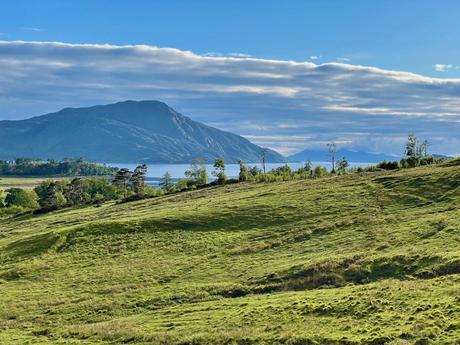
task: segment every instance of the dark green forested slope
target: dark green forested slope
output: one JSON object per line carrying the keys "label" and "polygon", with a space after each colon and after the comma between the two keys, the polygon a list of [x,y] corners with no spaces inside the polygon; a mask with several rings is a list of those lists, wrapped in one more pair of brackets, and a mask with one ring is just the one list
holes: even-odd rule
{"label": "dark green forested slope", "polygon": [[455,161],[445,165],[360,175],[356,174],[321,179],[262,184],[251,183],[212,188],[119,205],[108,203],[98,208],[91,207],[62,211],[45,215],[1,219],[0,224],[0,344],[116,344],[120,343],[151,344],[285,344],[458,344],[460,340],[460,166]]}

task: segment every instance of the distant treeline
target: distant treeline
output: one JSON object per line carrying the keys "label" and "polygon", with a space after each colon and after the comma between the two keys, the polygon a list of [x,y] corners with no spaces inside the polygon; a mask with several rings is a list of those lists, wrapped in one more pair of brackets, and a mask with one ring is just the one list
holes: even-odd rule
{"label": "distant treeline", "polygon": [[[304,179],[315,179],[324,177],[358,173],[358,174],[389,170],[405,169],[441,163],[446,159],[427,155],[428,144],[426,140],[420,144],[414,135],[409,135],[405,148],[405,157],[399,161],[384,161],[372,166],[353,168],[345,157],[336,160],[336,145],[332,143],[328,145],[331,159],[331,171],[321,166],[313,166],[309,160],[301,168],[294,170],[287,165],[266,171],[263,163],[263,170],[255,166],[247,166],[243,161],[239,161],[240,171],[237,179],[229,179],[226,174],[226,165],[222,157],[215,160],[212,173],[215,181],[209,182],[207,168],[203,161],[194,162],[186,172],[184,177],[174,183],[172,177],[168,172],[164,174],[159,183],[159,188],[146,185],[147,164],[138,165],[133,172],[125,168],[117,169],[93,163],[87,163],[80,160],[76,161],[68,160],[61,162],[54,161],[40,162],[29,160],[17,160],[13,162],[8,162],[4,165],[9,169],[7,174],[16,175],[65,175],[69,176],[104,175],[104,177],[73,177],[73,179],[45,180],[32,190],[17,188],[10,188],[0,192],[0,214],[13,214],[24,212],[44,213],[66,207],[72,207],[93,204],[98,205],[106,201],[127,202],[220,185],[239,183],[265,183]],[[4,168],[1,160],[0,169]]]}
{"label": "distant treeline", "polygon": [[82,159],[77,160],[65,159],[61,161],[55,160],[47,160],[47,161],[25,158],[19,158],[11,161],[4,160],[0,160],[0,175],[9,176],[98,176],[113,175],[117,168],[115,168],[96,163],[83,161]]}

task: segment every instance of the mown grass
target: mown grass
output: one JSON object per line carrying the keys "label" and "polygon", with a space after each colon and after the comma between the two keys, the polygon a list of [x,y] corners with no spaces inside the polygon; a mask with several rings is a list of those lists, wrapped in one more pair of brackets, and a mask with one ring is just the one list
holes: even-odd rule
{"label": "mown grass", "polygon": [[242,184],[211,188],[123,204],[107,203],[101,206],[64,210],[41,216],[24,216],[0,219],[0,344],[116,344],[120,343],[167,344],[459,344],[460,340],[460,169],[458,162],[443,166],[267,184]]}

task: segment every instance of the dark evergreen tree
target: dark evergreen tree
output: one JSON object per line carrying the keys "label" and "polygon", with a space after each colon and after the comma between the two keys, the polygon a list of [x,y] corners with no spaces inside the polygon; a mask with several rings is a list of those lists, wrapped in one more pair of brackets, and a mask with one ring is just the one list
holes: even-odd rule
{"label": "dark evergreen tree", "polygon": [[65,187],[64,191],[64,195],[67,201],[70,205],[79,205],[83,204],[85,200],[84,199],[85,188],[84,183],[82,178],[76,177]]}
{"label": "dark evergreen tree", "polygon": [[169,172],[166,172],[160,180],[159,185],[163,190],[167,191],[171,191],[171,190],[174,185],[172,178],[172,177]]}
{"label": "dark evergreen tree", "polygon": [[139,195],[143,195],[145,191],[145,181],[147,173],[147,167],[146,163],[141,165],[137,166],[131,176],[131,183],[134,193],[138,194]]}
{"label": "dark evergreen tree", "polygon": [[129,184],[132,174],[130,170],[126,168],[121,168],[123,169],[120,169],[116,172],[112,182],[116,187],[121,194],[125,197],[128,195],[128,190]]}
{"label": "dark evergreen tree", "polygon": [[345,172],[348,168],[350,164],[349,164],[348,160],[344,157],[338,161],[336,165],[337,169],[337,171],[341,172]]}
{"label": "dark evergreen tree", "polygon": [[67,202],[62,192],[60,184],[59,184],[55,182],[50,182],[47,187],[42,199],[40,199],[40,203],[44,208],[49,209],[57,209],[61,207],[65,206],[66,202]]}

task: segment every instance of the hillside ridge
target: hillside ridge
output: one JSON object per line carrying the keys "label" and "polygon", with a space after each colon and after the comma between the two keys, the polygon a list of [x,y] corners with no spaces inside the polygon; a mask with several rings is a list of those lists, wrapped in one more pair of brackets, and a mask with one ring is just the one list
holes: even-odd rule
{"label": "hillside ridge", "polygon": [[[112,104],[80,108],[65,108],[57,112],[17,121],[0,121],[0,159],[13,159],[19,157],[26,157],[46,159],[81,158],[102,162],[119,163],[136,163],[140,162],[157,163],[188,163],[200,159],[210,162],[222,156],[228,163],[235,163],[240,159],[247,162],[260,162],[262,148],[235,134],[217,129],[195,121],[177,112],[166,104],[158,101],[125,101]],[[267,158],[268,162],[283,162],[287,159],[275,151],[267,150]]]}

